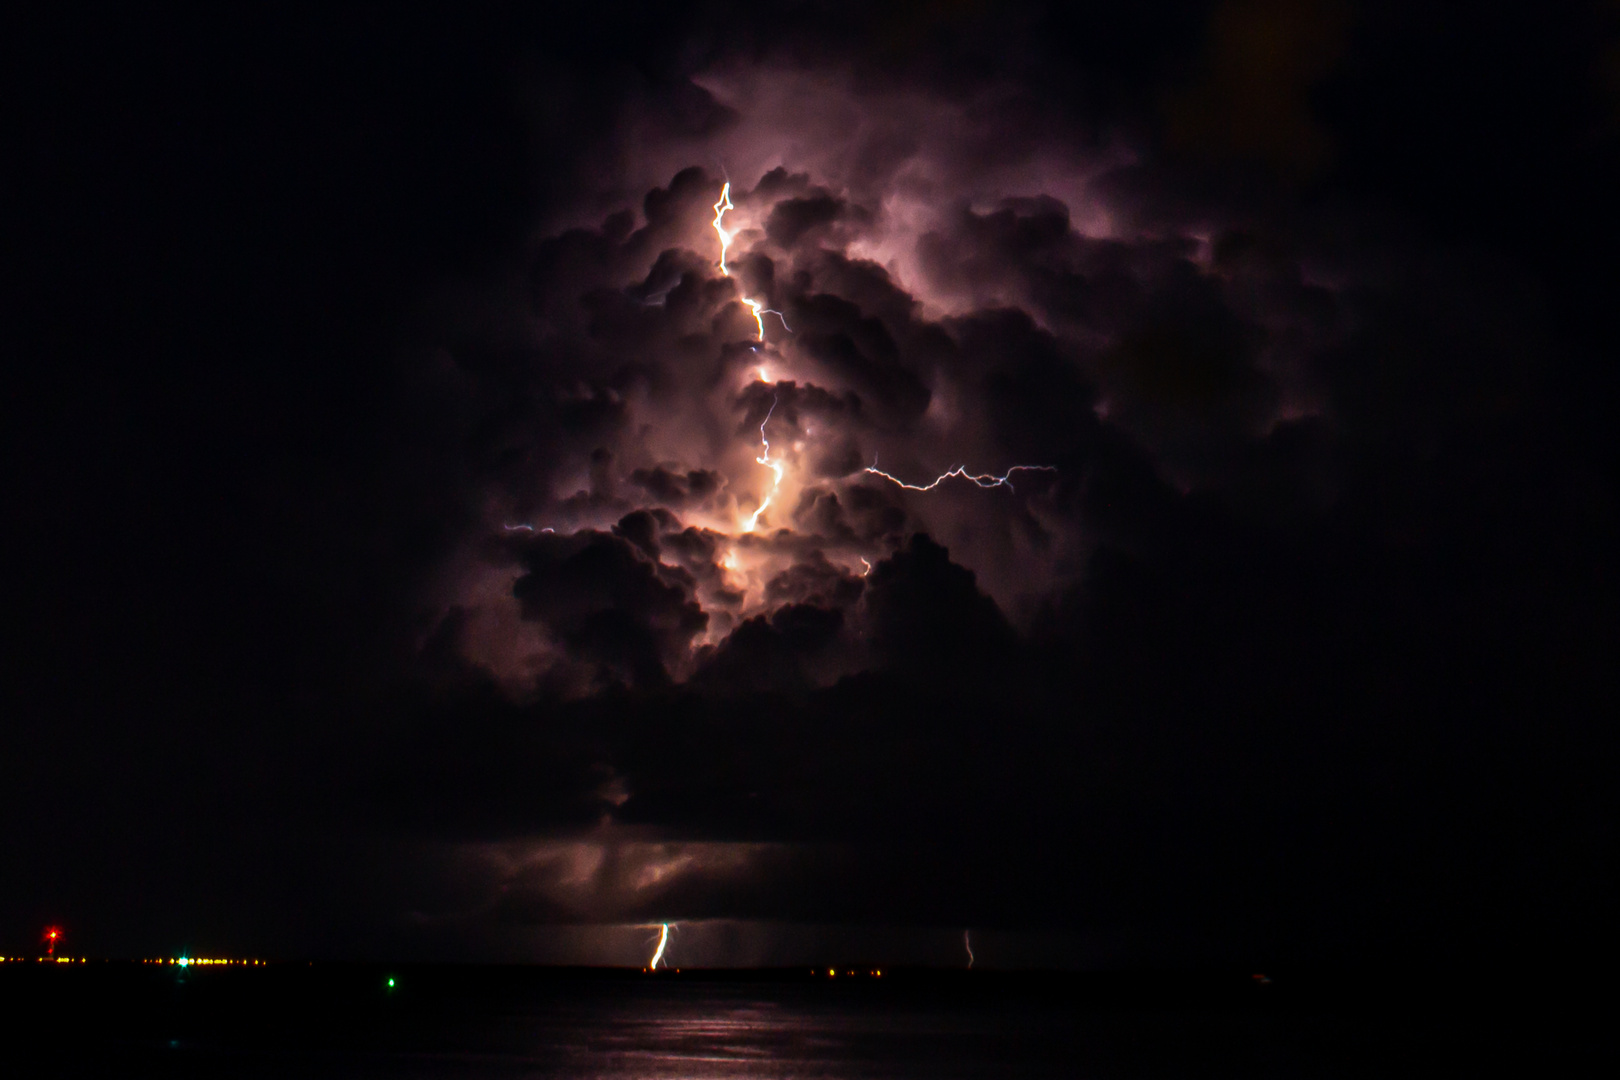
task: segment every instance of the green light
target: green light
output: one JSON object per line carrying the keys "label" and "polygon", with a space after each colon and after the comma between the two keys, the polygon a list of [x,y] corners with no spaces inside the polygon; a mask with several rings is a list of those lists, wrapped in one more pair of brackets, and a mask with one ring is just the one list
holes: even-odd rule
{"label": "green light", "polygon": [[186,957],[182,957],[177,960],[179,966],[185,967],[189,966],[190,960]]}
{"label": "green light", "polygon": [[391,989],[395,987],[395,979],[391,977],[387,981],[387,986]]}

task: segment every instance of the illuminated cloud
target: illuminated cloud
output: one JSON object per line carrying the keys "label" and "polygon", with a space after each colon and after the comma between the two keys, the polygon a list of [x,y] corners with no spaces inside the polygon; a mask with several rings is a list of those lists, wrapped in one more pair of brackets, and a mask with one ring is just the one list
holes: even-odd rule
{"label": "illuminated cloud", "polygon": [[[1243,941],[1247,956],[1348,934],[1397,954],[1448,924],[1470,950],[1518,925],[1562,926],[1601,850],[1593,742],[1611,708],[1614,517],[1608,482],[1613,111],[1589,77],[1614,35],[1490,12],[1437,20],[1394,6],[1223,0],[1209,5],[664,5],[574,36],[537,4],[472,16],[291,25],[205,44],[157,19],[71,30],[68,47],[29,50],[42,91],[16,95],[26,167],[16,173],[17,381],[18,702],[7,748],[19,818],[55,824],[11,837],[16,922],[55,895],[76,932],[139,953],[241,909],[286,932],[276,954],[396,954],[354,935],[360,912],[423,912],[448,936],[474,921],[573,938],[644,965],[653,928],[678,919],[674,956],[693,955],[709,925],[929,927],[941,962],[1001,963],[998,928],[1143,927],[1137,942]],[[401,879],[413,850],[460,850],[418,894]],[[347,922],[307,896],[352,897]]]}
{"label": "illuminated cloud", "polygon": [[[454,362],[469,382],[469,477],[481,515],[437,581],[438,642],[469,685],[496,685],[540,741],[575,761],[607,762],[628,784],[611,810],[577,791],[524,820],[597,815],[674,840],[546,841],[503,851],[501,911],[536,924],[564,918],[634,927],[708,918],[878,917],[854,899],[801,909],[789,886],[820,844],[847,853],[830,877],[864,876],[908,919],[993,927],[997,920],[1063,920],[1107,866],[1132,880],[1158,873],[1087,810],[1091,798],[1149,817],[1190,756],[1218,753],[1163,717],[1196,716],[1246,662],[1241,643],[1258,636],[1286,670],[1317,680],[1324,661],[1295,653],[1241,587],[1217,588],[1296,530],[1319,530],[1345,497],[1349,446],[1368,431],[1356,411],[1381,343],[1384,254],[1345,261],[1313,229],[1202,191],[1122,138],[1077,142],[1041,103],[1006,87],[950,93],[857,78],[844,69],[765,64],[716,67],[694,83],[724,121],[693,136],[623,122],[638,142],[601,190],[640,186],[634,199],[573,207],[498,293],[522,297],[521,313],[463,324]],[[1006,907],[982,885],[1009,835],[1045,836],[1075,837],[1049,901],[1031,859],[1012,867]],[[1136,913],[1118,899],[1089,912],[1093,925],[1128,926]],[[1282,723],[1251,695],[1228,707]],[[1219,565],[1207,580],[1184,568]]]}
{"label": "illuminated cloud", "polygon": [[487,891],[473,910],[479,918],[522,924],[603,922],[643,919],[654,925],[678,920],[699,907],[713,910],[727,906],[726,894],[746,894],[791,867],[791,853],[783,845],[770,843],[660,840],[614,827],[603,827],[589,834],[575,837],[464,844],[447,855],[444,865],[457,867],[456,872],[482,883]]}
{"label": "illuminated cloud", "polygon": [[[638,213],[621,210],[540,241],[522,285],[533,303],[526,331],[501,345],[498,365],[475,354],[459,362],[493,394],[500,418],[487,456],[532,466],[485,474],[490,534],[498,523],[507,539],[448,578],[446,601],[467,612],[466,655],[508,686],[659,686],[762,648],[801,568],[839,567],[847,583],[824,610],[842,613],[858,602],[867,571],[920,532],[940,541],[1019,626],[1080,578],[1096,533],[1083,504],[1114,443],[1184,491],[1224,476],[1241,447],[1321,407],[1303,359],[1340,335],[1334,290],[1302,282],[1300,267],[1254,260],[1238,235],[1212,240],[1206,214],[1127,201],[1116,214],[1110,198],[1135,158],[1124,148],[1080,148],[1051,137],[1052,118],[1017,97],[954,101],[909,89],[859,88],[838,71],[731,67],[697,79],[732,119],[697,142],[652,137],[635,162],[668,162],[674,174],[646,193]],[[842,660],[811,675],[799,664],[767,664],[795,686],[861,667],[860,618],[838,618]],[[516,670],[499,634],[532,641],[526,668]],[[501,582],[538,633],[514,630]],[[995,101],[1028,131],[1010,135]],[[746,625],[751,645],[727,642]]]}

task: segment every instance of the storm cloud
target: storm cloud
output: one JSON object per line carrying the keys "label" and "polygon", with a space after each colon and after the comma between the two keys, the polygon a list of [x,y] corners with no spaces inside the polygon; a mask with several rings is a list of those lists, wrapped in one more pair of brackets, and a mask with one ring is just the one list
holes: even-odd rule
{"label": "storm cloud", "polygon": [[963,927],[989,966],[1455,954],[1570,946],[1604,867],[1597,767],[1613,702],[1612,102],[1575,76],[1613,27],[1549,31],[1544,51],[1495,15],[1431,19],[1377,4],[668,6],[556,18],[83,31],[19,101],[56,103],[17,130],[25,154],[3,184],[27,317],[15,441],[18,722],[7,743],[10,854],[48,904],[80,905],[137,953],[151,937],[201,925],[290,950],[637,963],[650,926],[687,925],[690,963],[815,959],[828,949],[956,963]]}

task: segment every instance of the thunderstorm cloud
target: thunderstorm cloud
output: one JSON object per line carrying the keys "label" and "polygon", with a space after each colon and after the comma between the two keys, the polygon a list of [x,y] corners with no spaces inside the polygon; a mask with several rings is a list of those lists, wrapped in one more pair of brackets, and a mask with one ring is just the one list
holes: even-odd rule
{"label": "thunderstorm cloud", "polygon": [[643,963],[668,923],[673,954],[695,965],[889,956],[958,964],[967,926],[980,966],[1388,955],[1495,939],[1523,911],[1521,941],[1557,933],[1598,852],[1599,736],[1615,695],[1612,327],[1613,95],[1588,78],[1615,35],[1572,30],[1543,52],[1504,15],[1408,16],[1405,4],[1215,0],[1205,4],[679,5],[331,23],[86,25],[38,47],[21,103],[0,186],[19,308],[13,463],[18,688],[0,798],[20,827],[2,850],[46,903],[77,896],[134,955],[151,927],[255,934],[282,951]]}

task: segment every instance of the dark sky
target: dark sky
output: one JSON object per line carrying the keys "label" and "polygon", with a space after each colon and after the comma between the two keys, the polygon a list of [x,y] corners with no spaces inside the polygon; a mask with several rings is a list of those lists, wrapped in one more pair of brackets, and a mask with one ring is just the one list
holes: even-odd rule
{"label": "dark sky", "polygon": [[[662,922],[685,964],[965,962],[964,930],[983,966],[1579,960],[1604,940],[1614,843],[1607,794],[1616,688],[1615,192],[1620,190],[1620,9],[1611,3],[1456,12],[1418,3],[1155,0],[1129,4],[590,4],[559,22],[550,4],[492,6],[472,15],[403,4],[189,17],[84,10],[0,23],[6,571],[0,722],[0,953],[24,952],[55,921],[75,952],[643,962]],[[729,181],[727,266],[713,220]]]}

